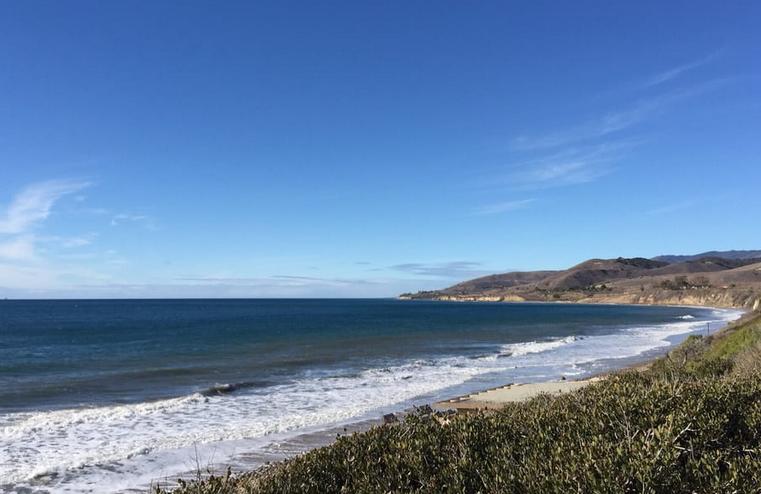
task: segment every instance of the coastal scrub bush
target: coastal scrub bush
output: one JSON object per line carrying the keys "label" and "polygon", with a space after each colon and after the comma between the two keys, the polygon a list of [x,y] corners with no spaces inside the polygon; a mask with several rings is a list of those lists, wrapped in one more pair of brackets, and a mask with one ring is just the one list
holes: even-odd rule
{"label": "coastal scrub bush", "polygon": [[761,375],[753,369],[737,373],[741,359],[756,359],[761,353],[756,346],[744,347],[736,342],[756,342],[745,329],[758,323],[737,328],[718,338],[693,338],[643,372],[625,371],[564,396],[541,396],[524,403],[511,403],[501,410],[443,417],[429,411],[412,414],[402,423],[338,438],[335,443],[256,472],[208,479],[180,486],[176,493],[387,493],[391,492],[448,493],[658,493],[761,492]]}
{"label": "coastal scrub bush", "polygon": [[733,373],[743,375],[756,375],[761,376],[761,342],[756,342],[741,352],[735,357],[733,367]]}
{"label": "coastal scrub bush", "polygon": [[757,318],[737,327],[730,328],[725,332],[715,335],[711,343],[710,347],[706,349],[709,356],[716,357],[734,358],[742,352],[752,348],[761,341],[761,318]]}

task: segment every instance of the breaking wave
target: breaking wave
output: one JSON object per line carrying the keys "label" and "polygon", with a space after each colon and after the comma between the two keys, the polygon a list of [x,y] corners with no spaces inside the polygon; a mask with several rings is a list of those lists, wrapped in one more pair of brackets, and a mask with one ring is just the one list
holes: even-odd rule
{"label": "breaking wave", "polygon": [[504,345],[500,353],[500,357],[517,357],[530,354],[539,353],[559,348],[572,343],[581,337],[573,336],[567,336],[569,337],[540,341],[533,341]]}

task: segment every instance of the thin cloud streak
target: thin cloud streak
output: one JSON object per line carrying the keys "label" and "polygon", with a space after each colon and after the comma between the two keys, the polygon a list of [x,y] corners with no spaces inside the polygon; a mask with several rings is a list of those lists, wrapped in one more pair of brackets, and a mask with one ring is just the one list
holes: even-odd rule
{"label": "thin cloud streak", "polygon": [[536,200],[532,198],[530,199],[507,201],[486,205],[476,209],[472,214],[477,216],[492,215],[515,211],[526,208]]}
{"label": "thin cloud streak", "polygon": [[357,278],[325,278],[294,275],[272,275],[274,276],[256,277],[186,277],[176,278],[175,281],[186,282],[191,282],[203,284],[223,284],[233,286],[266,287],[286,287],[327,285],[332,286],[366,284],[375,284],[375,282],[370,280]]}
{"label": "thin cloud streak", "polygon": [[691,208],[697,204],[697,201],[691,200],[688,200],[672,204],[671,204],[656,208],[646,211],[646,214],[651,215],[661,215],[668,214]]}
{"label": "thin cloud streak", "polygon": [[654,87],[675,79],[682,75],[682,74],[708,64],[717,58],[719,52],[714,52],[704,57],[672,68],[655,75],[644,81],[641,86],[644,89]]}
{"label": "thin cloud streak", "polygon": [[454,261],[443,263],[406,263],[389,266],[389,269],[420,276],[430,276],[444,278],[461,278],[477,276],[487,272],[481,269],[481,263],[470,261]]}
{"label": "thin cloud streak", "polygon": [[[681,89],[642,99],[624,109],[610,112],[576,126],[537,137],[519,137],[513,141],[513,150],[526,152],[555,153],[516,164],[502,179],[492,181],[491,185],[507,185],[515,189],[537,189],[582,184],[595,181],[611,173],[615,168],[616,162],[624,157],[627,150],[640,143],[636,141],[611,141],[616,135],[656,117],[678,103],[715,89],[733,80],[732,78],[719,78]],[[651,79],[648,84],[655,86],[677,77],[682,73],[709,62],[713,56],[669,70]]]}
{"label": "thin cloud streak", "polygon": [[113,216],[110,222],[111,226],[117,226],[129,223],[140,223],[150,230],[158,230],[155,220],[151,217],[143,214],[121,213]]}
{"label": "thin cloud streak", "polygon": [[642,99],[625,109],[608,113],[602,116],[572,127],[537,137],[521,136],[513,140],[512,148],[517,151],[529,151],[554,148],[579,142],[596,140],[630,128],[658,115],[668,107],[679,102],[717,88],[730,80],[725,78],[712,80],[686,89],[677,90],[654,97]]}
{"label": "thin cloud streak", "polygon": [[508,171],[500,176],[491,176],[482,181],[488,187],[507,187],[517,190],[534,190],[588,183],[599,179],[614,171],[616,161],[621,160],[629,150],[641,144],[642,140],[625,140],[570,148],[539,158],[515,163],[508,166]]}
{"label": "thin cloud streak", "polygon": [[[227,283],[170,282],[164,283],[117,283],[106,280],[96,283],[68,284],[64,285],[58,284],[56,278],[47,273],[39,271],[31,271],[21,274],[22,279],[6,278],[4,269],[4,265],[0,262],[0,297],[21,298],[213,298],[359,298],[394,297],[400,293],[440,287],[441,280],[430,280],[402,278],[392,278],[376,279],[366,282],[358,279],[356,283],[334,284],[269,282],[256,285],[235,282]],[[49,276],[44,282],[29,284],[22,282],[30,279],[41,280],[40,275]],[[6,280],[10,280],[10,286],[4,286]]]}

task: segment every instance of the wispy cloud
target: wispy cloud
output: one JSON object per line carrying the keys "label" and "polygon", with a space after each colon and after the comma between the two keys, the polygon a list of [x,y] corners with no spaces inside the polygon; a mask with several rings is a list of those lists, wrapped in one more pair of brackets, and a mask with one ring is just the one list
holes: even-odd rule
{"label": "wispy cloud", "polygon": [[0,242],[0,258],[11,261],[17,262],[21,261],[26,262],[33,261],[37,258],[36,251],[36,244],[40,241],[45,241],[50,239],[35,235],[32,231],[49,217],[56,202],[66,195],[73,194],[89,186],[89,182],[78,180],[50,180],[29,185],[17,194],[4,211],[0,212],[0,236],[4,237]]}
{"label": "wispy cloud", "polygon": [[652,76],[642,82],[641,87],[644,88],[649,88],[660,85],[672,80],[676,79],[683,74],[689,71],[696,69],[709,63],[716,59],[719,53],[720,52],[715,52],[696,60],[673,67]]}
{"label": "wispy cloud", "polygon": [[388,267],[393,270],[421,276],[429,276],[445,278],[459,278],[475,276],[486,273],[481,267],[481,263],[470,261],[452,261],[454,262],[434,263],[404,263]]}
{"label": "wispy cloud", "polygon": [[610,112],[577,125],[536,136],[520,136],[512,140],[512,148],[517,151],[529,151],[555,148],[576,143],[598,140],[630,128],[658,115],[668,107],[676,103],[714,89],[726,83],[730,79],[717,79],[687,88],[673,91],[648,98],[644,98],[627,107],[620,110]]}
{"label": "wispy cloud", "polygon": [[90,234],[88,235],[69,237],[60,238],[60,245],[65,248],[74,248],[86,246],[91,244],[96,235],[94,234]]}
{"label": "wispy cloud", "polygon": [[[45,224],[55,212],[61,209],[60,200],[69,195],[71,202],[83,203],[85,197],[75,193],[91,186],[90,182],[82,180],[50,180],[29,185],[14,195],[5,210],[0,208],[0,284],[4,290],[33,290],[25,295],[34,296],[37,290],[59,289],[79,280],[99,281],[109,278],[82,262],[95,259],[106,265],[119,258],[108,255],[99,255],[92,252],[81,252],[81,248],[91,245],[98,235],[94,232],[69,235],[51,235],[43,232]],[[87,212],[78,207],[76,213]]]}
{"label": "wispy cloud", "polygon": [[[570,147],[545,156],[513,163],[499,176],[491,175],[480,182],[490,187],[508,187],[521,190],[532,190],[588,183],[599,179],[614,170],[616,162],[624,157],[631,148],[639,145],[642,141],[633,139],[602,143],[600,144]],[[529,205],[518,202],[515,206],[519,207]]]}
{"label": "wispy cloud", "polygon": [[35,258],[35,241],[33,236],[29,235],[23,235],[4,242],[0,243],[0,259],[3,259],[13,261],[27,261]]}
{"label": "wispy cloud", "polygon": [[[156,283],[122,283],[109,280],[100,280],[62,286],[47,273],[31,270],[21,273],[14,269],[6,270],[6,266],[0,263],[0,296],[48,298],[246,298],[263,297],[296,298],[329,297],[352,298],[393,297],[400,293],[440,287],[441,280],[431,280],[400,278],[379,278],[371,280],[358,279],[353,283],[330,284],[326,283],[289,281],[262,278],[260,283],[233,278],[229,282],[221,281],[208,281],[204,282],[176,280],[172,282]],[[36,276],[40,279],[44,279],[44,283],[24,283]],[[11,280],[10,285],[18,288],[3,287],[5,280]]]}
{"label": "wispy cloud", "polygon": [[155,220],[149,216],[140,214],[124,213],[113,215],[110,222],[111,226],[116,226],[128,223],[140,223],[150,230],[155,230],[157,227]]}
{"label": "wispy cloud", "polygon": [[526,188],[545,188],[588,183],[596,180],[608,174],[612,169],[609,165],[609,160],[588,158],[580,156],[563,159],[548,160],[531,168],[513,174],[512,178],[516,184]]}
{"label": "wispy cloud", "polygon": [[661,86],[666,85],[670,82],[679,80],[685,75],[702,67],[709,64],[718,58],[722,54],[723,50],[719,49],[702,57],[681,63],[636,79],[598,94],[595,99],[608,99],[612,97],[621,97],[637,93],[645,93]]}
{"label": "wispy cloud", "polygon": [[55,245],[67,249],[71,249],[91,245],[98,236],[98,234],[93,232],[72,236],[44,235],[36,236],[36,240],[40,243]]}
{"label": "wispy cloud", "polygon": [[7,262],[0,262],[0,296],[21,296],[25,297],[50,296],[66,296],[72,282],[106,282],[109,277],[81,265],[53,264],[48,263],[43,259],[35,259],[39,262],[30,263],[16,262],[12,259]]}
{"label": "wispy cloud", "polygon": [[63,196],[75,193],[91,185],[90,182],[70,180],[51,180],[30,185],[17,194],[4,213],[0,214],[0,233],[7,234],[19,234],[27,231],[36,224],[48,218],[55,203]]}
{"label": "wispy cloud", "polygon": [[[96,216],[111,222],[114,226],[132,223],[148,229],[157,229],[154,218],[144,214],[135,214],[129,211],[118,214],[112,210],[87,205],[87,198],[81,191],[93,185],[87,180],[63,179],[33,183],[21,189],[14,195],[0,198],[0,288],[0,297],[36,297],[107,296],[160,296],[164,285],[145,285],[132,291],[129,285],[113,285],[114,276],[127,274],[128,260],[117,251],[98,249],[95,240],[100,236],[97,231],[84,232],[68,231],[64,234],[55,234],[45,228],[54,216],[85,216],[91,224]],[[208,296],[215,296],[219,286],[208,283],[195,283],[179,289],[176,295],[203,293]],[[250,291],[230,285],[229,295],[264,295],[268,289]],[[295,288],[282,290],[282,294],[292,293],[296,296],[306,295],[309,289],[298,287],[296,281],[291,281]],[[343,290],[343,285],[334,283],[335,290]],[[286,280],[276,280],[276,284],[286,285]],[[168,290],[165,295],[174,293]]]}
{"label": "wispy cloud", "polygon": [[331,278],[307,276],[291,275],[276,275],[271,277],[274,279],[300,283],[300,282],[327,284],[346,284],[369,283],[371,282],[369,280],[356,278]]}
{"label": "wispy cloud", "polygon": [[194,277],[192,276],[176,278],[175,281],[196,283],[208,285],[219,285],[249,287],[267,288],[294,288],[298,287],[305,288],[309,287],[314,288],[358,285],[375,284],[376,282],[367,279],[359,278],[335,278],[319,277],[296,275],[271,275],[273,276],[253,277],[228,277],[222,276]]}
{"label": "wispy cloud", "polygon": [[508,201],[500,202],[487,205],[476,208],[473,213],[475,215],[492,215],[515,211],[518,210],[527,208],[532,203],[536,200],[532,198],[533,199],[528,199]]}
{"label": "wispy cloud", "polygon": [[[617,110],[612,110],[583,122],[541,135],[516,137],[512,142],[512,150],[530,158],[511,163],[500,177],[490,176],[489,186],[507,186],[514,189],[537,189],[581,184],[595,181],[611,173],[633,148],[641,144],[643,140],[623,136],[624,131],[630,131],[643,124],[654,119],[679,103],[716,89],[735,79],[729,78],[717,78],[687,87],[642,98]],[[639,89],[658,86],[706,63],[713,59],[715,54],[702,59],[670,69],[647,80]],[[499,205],[484,210],[484,215],[500,212]],[[511,204],[505,202],[505,207],[510,211]]]}
{"label": "wispy cloud", "polygon": [[678,202],[659,207],[646,211],[646,214],[651,215],[661,215],[668,214],[691,208],[697,204],[697,202],[693,200],[687,200]]}

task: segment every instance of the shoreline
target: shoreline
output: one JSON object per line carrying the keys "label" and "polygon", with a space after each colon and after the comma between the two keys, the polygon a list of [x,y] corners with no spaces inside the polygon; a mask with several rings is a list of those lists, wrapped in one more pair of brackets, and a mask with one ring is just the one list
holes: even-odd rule
{"label": "shoreline", "polygon": [[715,306],[698,304],[678,303],[629,302],[606,301],[593,301],[588,299],[572,300],[521,300],[505,299],[499,300],[477,299],[461,299],[453,298],[449,299],[433,298],[416,298],[394,297],[391,299],[407,302],[467,303],[482,304],[490,303],[497,304],[510,304],[515,305],[522,304],[575,305],[619,306],[671,307],[676,308],[708,309],[721,310],[737,310],[746,313],[753,313],[754,309],[742,306],[733,305],[731,306]]}
{"label": "shoreline", "polygon": [[[255,471],[263,466],[298,456],[308,451],[331,445],[339,437],[354,432],[362,432],[386,422],[384,415],[393,414],[388,422],[395,422],[419,407],[434,406],[459,392],[474,395],[500,388],[513,377],[520,383],[512,386],[521,393],[525,391],[541,391],[549,384],[555,386],[560,382],[564,388],[576,388],[578,382],[592,380],[598,375],[612,373],[626,368],[646,365],[678,344],[681,334],[687,335],[700,331],[697,321],[680,320],[682,311],[666,311],[674,322],[663,322],[662,336],[657,336],[658,330],[644,323],[634,331],[635,339],[621,339],[620,352],[613,344],[619,333],[614,332],[596,344],[585,336],[574,337],[577,341],[568,343],[570,354],[554,353],[550,356],[539,356],[547,350],[543,338],[525,336],[526,342],[540,346],[504,348],[493,356],[477,355],[478,359],[500,362],[501,373],[474,375],[463,383],[443,388],[390,404],[334,422],[264,436],[260,438],[223,441],[219,446],[209,443],[210,447],[202,452],[201,461],[208,472],[221,473],[231,466],[235,472]],[[134,471],[139,483],[122,484],[123,489],[147,487],[151,482],[169,486],[173,481],[195,477],[195,471],[187,469],[176,471],[173,463],[166,463],[168,476],[151,474],[151,468],[136,468],[142,461],[139,455],[126,461],[123,469],[130,477]],[[702,311],[691,313],[699,320],[722,320],[722,330],[732,323],[725,318],[732,312],[739,320],[748,315],[748,310],[699,306],[679,305],[672,308],[697,309]],[[554,368],[556,361],[568,362],[565,368],[548,373],[543,362],[541,370],[535,370],[535,363],[545,360],[547,369]],[[656,340],[650,350],[641,350],[638,342],[656,335]],[[512,371],[512,359],[501,360],[505,357],[516,357],[516,371]],[[615,306],[640,305],[644,304],[606,304],[595,305]],[[73,474],[70,486],[80,485]],[[568,377],[564,381],[553,381],[564,374]],[[530,360],[525,360],[524,350],[529,352]],[[725,314],[712,314],[710,310],[717,310]],[[219,453],[227,458],[213,459]],[[182,458],[172,451],[170,457]],[[597,354],[594,361],[584,360]],[[348,413],[354,408],[347,407],[343,410]],[[602,350],[601,343],[611,351]],[[629,356],[634,351],[639,352],[634,356]]]}
{"label": "shoreline", "polygon": [[[369,490],[407,492],[418,486],[451,487],[463,492],[490,491],[521,492],[612,491],[633,484],[637,491],[663,487],[669,491],[708,489],[712,492],[755,492],[759,484],[757,455],[759,411],[757,405],[761,395],[761,313],[755,311],[751,317],[735,319],[711,337],[691,339],[642,372],[619,372],[597,382],[578,382],[575,389],[586,388],[574,396],[527,400],[521,398],[501,400],[506,403],[524,401],[495,412],[438,412],[428,408],[419,409],[397,426],[376,427],[365,433],[353,435],[270,467],[183,485],[175,494],[228,492],[227,486],[246,492],[280,492],[284,490],[349,492]],[[490,390],[491,395],[516,393],[511,387]],[[654,467],[666,476],[653,477]]]}
{"label": "shoreline", "polygon": [[[590,384],[602,381],[609,375],[629,369],[646,369],[656,360],[675,348],[687,337],[697,332],[693,330],[679,335],[668,336],[669,345],[648,350],[636,356],[610,359],[626,361],[605,370],[587,373],[577,379],[571,378],[563,380],[551,379],[542,381],[504,384],[483,389],[477,389],[465,394],[448,398],[442,393],[439,398],[427,401],[407,400],[397,407],[391,406],[322,427],[314,427],[295,435],[285,434],[271,446],[261,450],[250,451],[240,456],[247,461],[237,461],[219,465],[211,470],[216,474],[222,474],[231,464],[238,473],[255,472],[319,448],[330,446],[339,437],[368,431],[375,427],[391,425],[403,421],[405,417],[417,409],[429,407],[439,413],[469,413],[499,409],[507,403],[527,401],[541,394],[561,394],[575,391]],[[597,303],[588,305],[623,306],[647,306],[727,311],[731,310],[741,313],[736,319],[728,320],[710,335],[717,334],[736,324],[740,324],[755,312],[744,308],[732,308],[690,305]],[[163,479],[160,485],[165,486],[179,479],[188,479],[194,473],[189,471]],[[556,302],[531,301],[536,304]],[[562,304],[575,303],[559,301]],[[526,302],[507,302],[517,304]]]}
{"label": "shoreline", "polygon": [[[510,403],[526,401],[543,394],[555,395],[569,393],[605,379],[612,374],[628,370],[635,370],[642,371],[647,369],[658,359],[662,357],[681,343],[683,339],[666,346],[663,352],[658,351],[639,362],[632,363],[577,379],[566,379],[521,383],[510,383],[438,401],[430,404],[434,409],[444,411],[454,409],[457,413],[499,409]],[[717,335],[736,325],[740,325],[754,317],[754,311],[743,308],[724,308],[703,306],[647,304],[654,306],[666,306],[680,308],[696,308],[712,310],[735,310],[741,313],[738,317],[728,321],[718,329],[708,335],[711,336]],[[600,303],[599,305],[646,305],[644,304],[610,304]],[[692,332],[686,333],[688,337],[696,332]]]}
{"label": "shoreline", "polygon": [[[264,451],[250,451],[245,457],[267,459],[258,465],[249,467],[239,463],[235,466],[238,472],[254,472],[319,448],[330,446],[338,437],[368,431],[375,427],[391,425],[403,421],[406,416],[418,409],[429,408],[438,413],[469,413],[499,409],[507,403],[527,401],[541,394],[561,394],[574,391],[603,380],[609,375],[629,369],[646,369],[655,361],[676,347],[696,330],[678,335],[668,336],[669,345],[648,350],[632,357],[614,358],[610,361],[622,360],[621,364],[598,372],[591,372],[577,378],[543,380],[543,381],[504,384],[479,389],[460,395],[448,397],[441,393],[439,398],[428,401],[407,400],[407,405],[384,407],[373,412],[342,421],[323,428],[315,428],[296,435],[287,435],[278,441],[275,448],[268,448]],[[736,311],[741,314],[736,318],[725,322],[721,327],[710,334],[717,334],[736,324],[741,324],[755,312],[744,308],[732,308],[686,305],[669,305],[669,307],[727,311]],[[596,305],[642,306],[646,304],[597,303]],[[214,473],[223,473],[227,466],[221,465]],[[188,474],[181,474],[172,478],[188,478]],[[661,304],[647,304],[656,307],[665,306]],[[471,398],[480,395],[477,400]],[[545,302],[535,301],[540,304]]]}

